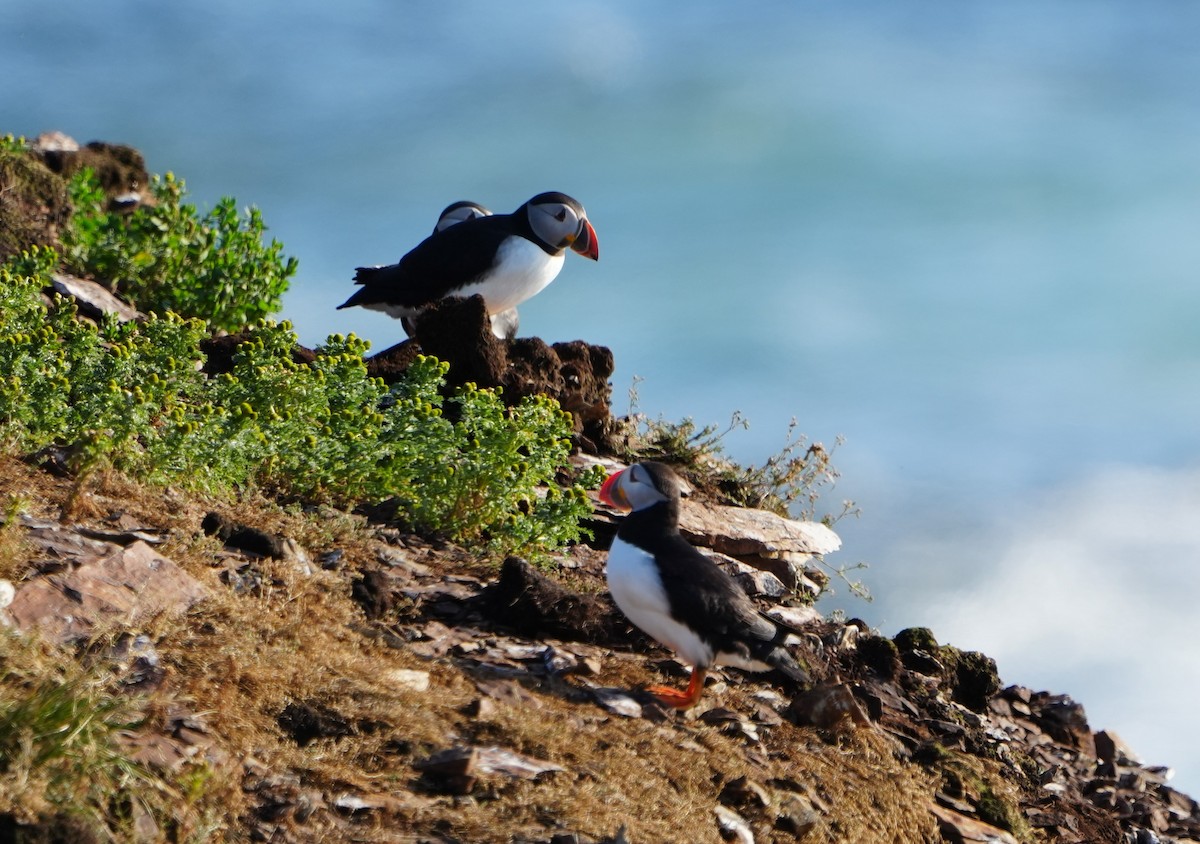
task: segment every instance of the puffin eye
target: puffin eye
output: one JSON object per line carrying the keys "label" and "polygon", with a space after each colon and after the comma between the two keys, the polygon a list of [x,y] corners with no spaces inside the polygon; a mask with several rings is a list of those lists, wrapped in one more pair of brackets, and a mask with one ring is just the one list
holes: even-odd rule
{"label": "puffin eye", "polygon": [[559,222],[565,221],[567,215],[567,211],[565,208],[561,208],[558,213],[554,215],[556,220],[561,221]]}

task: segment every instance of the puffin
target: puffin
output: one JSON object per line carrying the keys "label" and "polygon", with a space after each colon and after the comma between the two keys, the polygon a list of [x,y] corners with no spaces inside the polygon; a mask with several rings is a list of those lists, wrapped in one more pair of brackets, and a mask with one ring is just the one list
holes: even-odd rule
{"label": "puffin", "polygon": [[[434,234],[460,222],[479,217],[491,216],[493,212],[485,206],[472,201],[460,200],[448,205],[440,214],[434,230]],[[519,315],[515,307],[490,317],[493,333],[501,339],[512,339],[517,333],[519,326]],[[410,317],[402,317],[401,321],[407,335],[411,337],[415,334],[415,319]]]}
{"label": "puffin", "polygon": [[670,649],[693,668],[685,691],[657,685],[646,690],[662,704],[679,709],[691,708],[700,700],[709,667],[728,664],[751,672],[776,669],[799,683],[810,683],[809,675],[784,646],[790,632],[759,612],[745,592],[721,568],[685,540],[678,528],[681,493],[679,478],[664,464],[645,460],[609,476],[599,492],[602,502],[629,513],[623,518],[607,557],[606,574],[609,590],[618,608],[633,624]]}
{"label": "puffin", "polygon": [[492,216],[493,212],[481,204],[470,201],[462,200],[449,204],[439,215],[433,234],[437,233],[457,223],[480,217]]}
{"label": "puffin", "polygon": [[357,268],[354,282],[362,287],[338,308],[358,306],[380,311],[402,320],[407,334],[412,337],[415,320],[425,307],[445,297],[482,295],[492,320],[493,333],[505,340],[515,335],[515,319],[503,315],[543,289],[559,275],[567,248],[594,261],[599,257],[598,239],[581,203],[562,192],[549,192],[536,195],[510,214],[476,215],[456,203],[444,210],[435,232],[392,265]]}

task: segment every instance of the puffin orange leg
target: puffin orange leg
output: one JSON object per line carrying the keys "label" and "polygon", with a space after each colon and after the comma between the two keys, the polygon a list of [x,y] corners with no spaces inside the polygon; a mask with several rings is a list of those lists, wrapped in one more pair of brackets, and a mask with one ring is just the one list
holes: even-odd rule
{"label": "puffin orange leg", "polygon": [[707,669],[696,667],[692,671],[687,689],[683,691],[668,687],[660,686],[650,686],[645,690],[652,695],[660,702],[668,706],[679,709],[686,709],[695,705],[702,695]]}

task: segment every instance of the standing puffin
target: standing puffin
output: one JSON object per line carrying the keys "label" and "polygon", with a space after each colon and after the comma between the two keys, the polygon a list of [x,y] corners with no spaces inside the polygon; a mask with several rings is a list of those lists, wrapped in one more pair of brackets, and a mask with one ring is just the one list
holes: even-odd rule
{"label": "standing puffin", "polygon": [[[480,217],[492,216],[493,212],[484,206],[471,201],[457,201],[443,209],[435,226],[434,234],[460,222]],[[519,326],[519,315],[515,307],[490,316],[493,333],[502,339],[512,339],[517,333]],[[415,335],[415,319],[410,317],[402,317],[401,321],[406,332],[410,337]]]}
{"label": "standing puffin", "polygon": [[[363,287],[338,308],[358,306],[381,311],[404,321],[406,332],[412,335],[412,322],[426,306],[444,297],[482,295],[493,322],[493,332],[507,340],[515,330],[515,321],[500,316],[543,289],[559,274],[567,248],[594,260],[598,259],[598,239],[582,205],[564,193],[550,192],[535,196],[511,214],[459,217],[443,225],[393,265],[357,268],[355,282]],[[452,205],[442,215],[457,213]]]}
{"label": "standing puffin", "polygon": [[493,212],[484,206],[471,201],[457,201],[447,206],[440,214],[433,233],[436,234],[457,223],[480,217],[492,216]]}
{"label": "standing puffin", "polygon": [[810,677],[783,646],[788,632],[760,614],[747,595],[721,568],[687,542],[679,532],[680,484],[673,472],[660,462],[644,461],[608,477],[599,494],[608,505],[631,512],[622,522],[608,554],[606,574],[610,592],[619,609],[638,627],[674,652],[693,667],[686,692],[658,685],[647,689],[660,703],[680,709],[689,708],[700,700],[709,666],[725,664],[752,671],[779,670],[798,682],[807,683]]}

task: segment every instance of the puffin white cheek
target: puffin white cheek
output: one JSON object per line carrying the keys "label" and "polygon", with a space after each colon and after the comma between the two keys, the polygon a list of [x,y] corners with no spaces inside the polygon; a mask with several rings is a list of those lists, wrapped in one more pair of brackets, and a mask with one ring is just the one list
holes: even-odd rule
{"label": "puffin white cheek", "polygon": [[624,491],[632,509],[639,510],[653,505],[666,499],[653,485],[635,481],[623,485]]}
{"label": "puffin white cheek", "polygon": [[537,235],[548,244],[565,248],[580,230],[581,225],[575,211],[566,205],[540,205],[530,208],[530,224]]}

